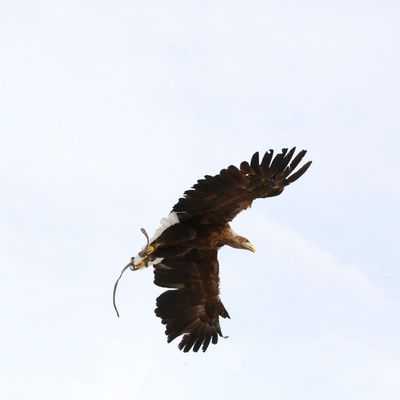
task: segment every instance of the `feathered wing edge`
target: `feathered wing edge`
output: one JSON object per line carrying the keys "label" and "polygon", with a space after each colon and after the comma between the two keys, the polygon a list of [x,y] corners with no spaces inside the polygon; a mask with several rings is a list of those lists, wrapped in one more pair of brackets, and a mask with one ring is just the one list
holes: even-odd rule
{"label": "feathered wing edge", "polygon": [[156,315],[162,319],[162,323],[166,325],[166,334],[169,342],[183,335],[178,347],[185,352],[192,350],[196,352],[201,348],[206,351],[210,343],[217,344],[219,336],[223,337],[218,317],[230,318],[219,297],[219,270],[216,249],[206,253],[193,251],[182,257],[165,259],[160,263],[154,266],[154,283],[159,286],[174,289],[165,291],[157,299]]}
{"label": "feathered wing edge", "polygon": [[195,218],[204,223],[222,223],[230,221],[240,212],[250,206],[254,199],[276,196],[280,194],[286,186],[292,183],[301,177],[311,165],[311,160],[295,171],[307,152],[303,149],[293,158],[296,148],[289,150],[285,148],[274,157],[274,150],[267,151],[260,162],[259,153],[255,152],[249,164],[247,161],[242,162],[239,169],[232,165],[225,169],[221,170],[219,174],[214,176],[207,175],[202,179],[198,180],[192,189],[186,191],[174,206],[172,211],[186,213],[187,218]]}
{"label": "feathered wing edge", "polygon": [[285,148],[273,158],[274,151],[271,149],[265,153],[260,164],[259,160],[259,153],[257,152],[253,155],[250,164],[245,161],[241,163],[240,170],[247,175],[257,175],[261,177],[263,182],[268,182],[272,180],[275,186],[279,184],[282,187],[289,185],[301,177],[308,169],[312,162],[312,160],[303,165],[298,171],[294,172],[295,169],[302,160],[307,152],[306,150],[302,150],[292,159],[296,149],[294,146],[291,150]]}

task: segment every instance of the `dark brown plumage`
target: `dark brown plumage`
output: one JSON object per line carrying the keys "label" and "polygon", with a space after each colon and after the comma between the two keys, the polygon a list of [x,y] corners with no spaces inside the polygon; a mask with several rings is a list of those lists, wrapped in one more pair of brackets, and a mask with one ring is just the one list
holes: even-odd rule
{"label": "dark brown plumage", "polygon": [[132,269],[137,269],[154,264],[154,284],[168,289],[157,298],[156,314],[166,326],[166,334],[169,342],[183,334],[179,347],[183,352],[191,351],[206,350],[211,342],[215,345],[222,334],[219,317],[230,318],[219,296],[219,266],[217,257],[218,249],[225,245],[254,251],[255,249],[247,239],[234,233],[228,223],[241,211],[248,208],[255,199],[276,196],[282,192],[285,187],[302,176],[311,164],[311,160],[294,172],[306,153],[301,150],[294,158],[295,148],[289,151],[285,148],[273,158],[273,150],[267,151],[260,162],[258,153],[253,154],[250,163],[243,161],[239,168],[231,165],[215,176],[208,175],[201,179],[174,205],[170,219],[164,222],[165,227],[132,262]]}

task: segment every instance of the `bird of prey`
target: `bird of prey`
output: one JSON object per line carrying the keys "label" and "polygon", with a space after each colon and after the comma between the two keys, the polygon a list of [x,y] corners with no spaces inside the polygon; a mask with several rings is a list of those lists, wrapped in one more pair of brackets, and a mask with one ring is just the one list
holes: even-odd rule
{"label": "bird of prey", "polygon": [[[128,268],[138,270],[152,265],[154,269],[154,284],[168,289],[157,298],[155,313],[166,327],[167,339],[169,343],[183,334],[178,347],[185,352],[202,350],[206,351],[210,343],[217,344],[219,336],[223,336],[221,330],[219,317],[230,318],[228,312],[220,300],[218,250],[225,245],[254,252],[255,248],[248,239],[235,233],[228,224],[236,215],[249,207],[255,199],[271,197],[281,194],[284,188],[302,176],[311,164],[311,160],[296,170],[306,153],[304,149],[295,155],[295,147],[290,150],[285,148],[274,157],[274,150],[267,151],[260,162],[258,151],[253,155],[250,162],[243,161],[238,168],[232,165],[213,176],[207,175],[200,180],[177,201],[168,217],[161,220],[161,226],[150,240],[143,228],[142,232],[146,235],[147,245],[130,262],[123,270],[120,275]],[[114,287],[114,306],[118,314],[115,303],[115,295],[118,279]]]}

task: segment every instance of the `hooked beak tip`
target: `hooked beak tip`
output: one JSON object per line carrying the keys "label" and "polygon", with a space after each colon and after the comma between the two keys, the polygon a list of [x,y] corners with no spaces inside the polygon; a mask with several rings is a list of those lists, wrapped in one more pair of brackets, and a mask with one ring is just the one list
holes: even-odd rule
{"label": "hooked beak tip", "polygon": [[256,252],[256,247],[250,243],[246,244],[246,249],[247,249],[254,253]]}

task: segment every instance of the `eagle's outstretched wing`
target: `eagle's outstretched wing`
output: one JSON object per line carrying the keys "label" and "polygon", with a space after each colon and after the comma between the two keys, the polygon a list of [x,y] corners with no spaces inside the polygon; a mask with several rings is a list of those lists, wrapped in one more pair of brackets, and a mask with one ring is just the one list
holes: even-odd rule
{"label": "eagle's outstretched wing", "polygon": [[154,265],[154,283],[159,286],[174,289],[165,291],[157,299],[156,315],[162,319],[162,323],[166,325],[166,333],[169,343],[179,336],[184,335],[179,345],[180,350],[187,352],[193,349],[196,353],[201,347],[204,352],[211,342],[215,345],[218,341],[218,336],[222,336],[219,320],[219,316],[226,318],[230,316],[219,298],[219,266],[217,258],[217,248],[209,251],[202,251],[192,250],[183,256],[175,258],[165,258],[159,263]]}
{"label": "eagle's outstretched wing", "polygon": [[290,150],[284,149],[273,158],[273,150],[267,151],[260,162],[258,152],[254,154],[250,162],[242,162],[239,169],[232,165],[225,169],[221,170],[219,174],[215,176],[206,175],[204,179],[200,179],[191,189],[186,191],[183,196],[173,208],[174,212],[181,213],[189,218],[194,219],[201,223],[223,224],[230,221],[240,212],[249,207],[254,199],[279,195],[285,187],[302,176],[311,164],[310,160],[294,173],[294,171],[307,152],[303,149],[292,159],[296,148]]}

